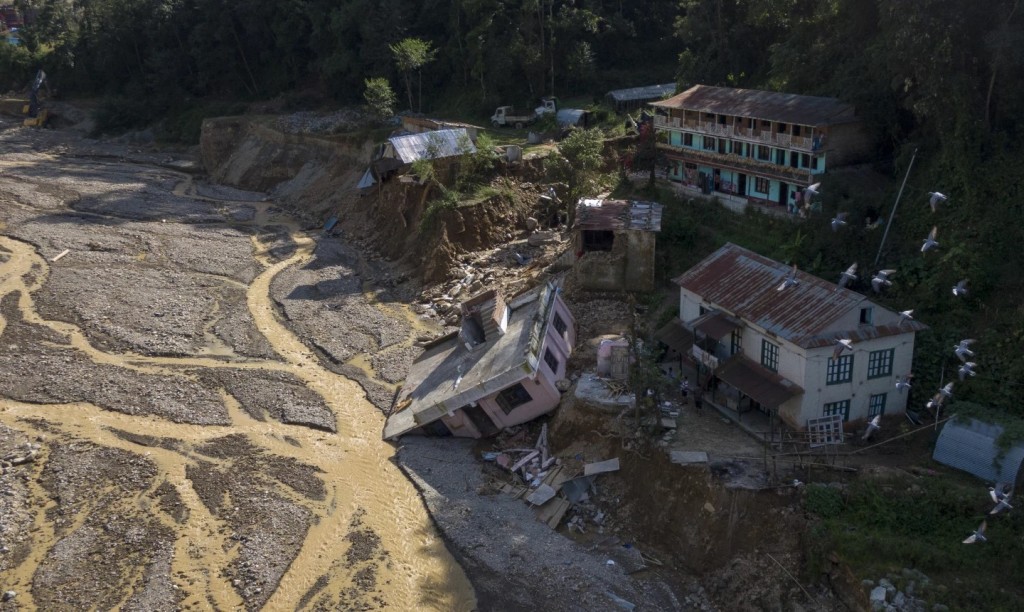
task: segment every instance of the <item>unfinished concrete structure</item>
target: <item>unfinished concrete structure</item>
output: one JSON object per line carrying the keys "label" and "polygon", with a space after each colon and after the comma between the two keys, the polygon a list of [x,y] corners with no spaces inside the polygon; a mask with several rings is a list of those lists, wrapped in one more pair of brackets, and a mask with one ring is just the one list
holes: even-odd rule
{"label": "unfinished concrete structure", "polygon": [[393,439],[409,432],[479,438],[495,434],[503,428],[527,422],[558,407],[561,394],[555,383],[565,377],[566,364],[575,342],[575,321],[554,285],[546,284],[506,301],[500,293],[492,290],[474,296],[461,305],[462,328],[433,342],[413,364],[384,429],[384,439]]}
{"label": "unfinished concrete structure", "polygon": [[654,289],[654,274],[656,234],[661,228],[662,205],[651,202],[604,199],[581,199],[577,206],[574,230],[575,269],[582,287],[593,290],[646,292]]}

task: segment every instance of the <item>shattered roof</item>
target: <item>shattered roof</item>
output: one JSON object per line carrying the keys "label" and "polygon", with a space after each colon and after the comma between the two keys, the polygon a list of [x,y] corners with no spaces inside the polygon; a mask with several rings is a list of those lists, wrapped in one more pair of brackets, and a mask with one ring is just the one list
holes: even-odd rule
{"label": "shattered roof", "polygon": [[584,198],[578,202],[575,223],[575,230],[635,230],[656,232],[661,230],[662,205],[654,202],[601,199],[590,199]]}
{"label": "shattered roof", "polygon": [[682,109],[814,126],[855,122],[854,107],[835,98],[811,96],[767,91],[696,85],[668,99],[651,103],[652,106],[669,109]]}
{"label": "shattered roof", "polygon": [[[431,422],[452,411],[492,394],[533,373],[528,357],[535,320],[542,311],[544,298],[555,299],[557,289],[543,285],[509,300],[509,317],[505,333],[487,338],[482,345],[468,349],[457,334],[428,348],[412,364],[396,405],[411,399],[407,407],[389,417],[384,432],[384,439],[390,439]],[[541,327],[540,338],[544,335],[546,327]]]}
{"label": "shattered roof", "polygon": [[422,159],[435,159],[456,156],[466,153],[475,153],[476,149],[465,128],[452,128],[393,137],[388,140],[394,148],[396,156],[404,163],[410,163]]}
{"label": "shattered roof", "polygon": [[656,100],[668,95],[674,94],[676,90],[676,83],[668,83],[621,89],[609,91],[606,95],[612,98],[616,102],[622,102],[638,100]]}
{"label": "shattered roof", "polygon": [[838,337],[849,338],[855,341],[924,330],[927,326],[916,321],[908,321],[898,325],[861,326],[855,329],[838,332],[825,332],[829,325],[851,310],[866,304],[878,310],[896,314],[868,300],[860,294],[799,270],[795,273],[799,283],[782,291],[777,290],[792,268],[729,242],[674,280],[677,285],[694,293],[711,304],[804,348],[811,348],[833,345]]}

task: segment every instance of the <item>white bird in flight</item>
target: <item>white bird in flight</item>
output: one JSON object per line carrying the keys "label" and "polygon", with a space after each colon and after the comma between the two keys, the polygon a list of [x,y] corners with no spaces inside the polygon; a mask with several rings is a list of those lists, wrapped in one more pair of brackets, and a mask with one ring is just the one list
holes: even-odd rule
{"label": "white bird in flight", "polygon": [[844,350],[853,350],[853,344],[851,339],[838,339],[836,343],[833,355],[833,359],[837,359],[841,355]]}
{"label": "white bird in flight", "polygon": [[804,190],[803,198],[805,202],[809,202],[812,197],[819,194],[820,182],[808,186]]}
{"label": "white bird in flight", "polygon": [[937,233],[937,226],[933,227],[928,236],[924,241],[921,250],[922,254],[923,253],[933,248],[937,248],[940,244],[936,241]]}
{"label": "white bird in flight", "polygon": [[913,309],[909,309],[911,310],[902,311],[898,314],[900,314],[899,324],[901,324],[907,320],[913,320]]}
{"label": "white bird in flight", "polygon": [[976,362],[967,362],[964,363],[959,367],[958,372],[960,380],[963,381],[968,375],[972,377],[976,376],[976,372],[972,369],[976,366]]}
{"label": "white bird in flight", "polygon": [[966,296],[968,292],[967,287],[968,279],[961,279],[952,289],[953,295],[959,297]]}
{"label": "white bird in flight", "polygon": [[888,279],[889,275],[895,274],[895,270],[891,269],[884,269],[886,270],[881,270],[872,278],[871,282],[873,290],[877,293],[881,292],[882,288],[891,286],[892,282]]}
{"label": "white bird in flight", "polygon": [[983,542],[988,541],[984,535],[987,525],[987,524],[984,520],[975,531],[962,542],[965,544],[971,544],[977,542]]}
{"label": "white bird in flight", "polygon": [[929,204],[931,208],[933,213],[936,212],[938,205],[947,201],[947,196],[939,192],[929,192]]}
{"label": "white bird in flight", "polygon": [[954,384],[953,382],[949,382],[942,388],[939,391],[940,394],[947,398],[952,398],[953,394],[953,390]]}
{"label": "white bird in flight", "polygon": [[1014,507],[1008,503],[1011,496],[1011,490],[1009,485],[1004,485],[1001,487],[989,487],[989,493],[992,500],[997,505],[990,511],[989,515],[994,515],[1004,510],[1011,509]]}
{"label": "white bird in flight", "polygon": [[855,261],[842,273],[837,284],[839,288],[844,288],[850,282],[857,279],[856,273],[858,265]]}
{"label": "white bird in flight", "polygon": [[868,424],[864,434],[862,438],[865,441],[869,439],[876,431],[880,430],[880,423],[881,415],[875,415]]}
{"label": "white bird in flight", "polygon": [[905,375],[898,377],[895,386],[898,391],[902,393],[903,391],[911,388],[911,382],[910,382],[913,377],[913,373],[909,373]]}
{"label": "white bird in flight", "polygon": [[941,391],[935,394],[926,404],[927,409],[935,412],[937,419],[938,412],[944,404],[946,397]]}
{"label": "white bird in flight", "polygon": [[790,287],[795,286],[799,284],[799,280],[796,278],[797,268],[795,263],[792,268],[783,281],[777,288],[777,291],[781,291]]}
{"label": "white bird in flight", "polygon": [[848,224],[846,220],[849,214],[848,212],[838,212],[835,217],[831,220],[831,227],[834,232],[838,230],[841,226]]}
{"label": "white bird in flight", "polygon": [[962,362],[966,362],[968,357],[974,357],[974,352],[967,347],[976,341],[973,339],[963,339],[956,345],[953,348],[956,355]]}

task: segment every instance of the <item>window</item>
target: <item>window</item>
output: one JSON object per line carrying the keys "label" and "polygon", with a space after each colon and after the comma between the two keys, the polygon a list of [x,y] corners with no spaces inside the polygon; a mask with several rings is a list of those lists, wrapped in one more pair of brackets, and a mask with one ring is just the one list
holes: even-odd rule
{"label": "window", "polygon": [[787,133],[787,124],[783,123],[779,123],[781,124],[778,124],[778,133],[783,134]]}
{"label": "window", "polygon": [[612,251],[614,242],[614,232],[610,230],[583,230],[581,233],[583,251],[587,252],[600,251]]}
{"label": "window", "polygon": [[776,372],[778,371],[779,355],[779,346],[764,339],[762,340],[761,357],[761,364],[768,369]]}
{"label": "window", "polygon": [[824,404],[823,413],[822,411],[823,416],[829,416],[841,414],[845,423],[849,418],[850,400],[843,400],[841,401],[828,403]]}
{"label": "window", "polygon": [[731,334],[731,350],[730,355],[734,355],[742,352],[742,329],[734,329]]}
{"label": "window", "polygon": [[811,158],[811,164],[810,168],[816,170],[819,166],[819,161],[818,163],[819,157],[815,156]]}
{"label": "window", "polygon": [[827,371],[826,384],[830,385],[850,382],[852,381],[853,359],[853,355],[844,355],[836,359],[829,358],[828,362]]}
{"label": "window", "polygon": [[765,194],[769,193],[769,183],[768,179],[761,177],[755,177],[755,191]]}
{"label": "window", "polygon": [[867,379],[891,376],[894,353],[894,349],[884,349],[870,352],[869,357]]}
{"label": "window", "polygon": [[558,334],[564,336],[567,330],[567,326],[565,322],[557,312],[556,312],[553,319],[553,325]]}
{"label": "window", "polygon": [[779,148],[776,152],[776,163],[779,165],[786,165],[786,151]]}
{"label": "window", "polygon": [[702,304],[700,305],[699,306],[699,316],[702,316],[708,312],[707,308]]}
{"label": "window", "polygon": [[726,124],[727,116],[725,115],[718,115],[718,124],[720,125],[724,125]]}
{"label": "window", "polygon": [[761,123],[761,130],[770,129],[771,125],[771,121],[767,120],[762,120]]}
{"label": "window", "polygon": [[545,349],[544,360],[546,364],[550,367],[551,371],[557,375],[559,363],[558,359],[555,356],[549,349]]}
{"label": "window", "polygon": [[751,118],[747,118],[747,125],[748,129],[753,129],[755,126],[755,119]]}
{"label": "window", "polygon": [[763,161],[771,161],[771,152],[769,147],[764,145],[758,145],[756,150],[757,154],[757,159]]}
{"label": "window", "polygon": [[884,414],[887,394],[883,392],[882,394],[870,395],[869,402],[869,411],[868,416],[871,417]]}
{"label": "window", "polygon": [[801,126],[799,125],[794,125],[793,128],[793,135],[796,136],[800,136],[801,134]]}
{"label": "window", "polygon": [[693,147],[693,133],[685,133],[683,136],[683,142],[684,146]]}
{"label": "window", "polygon": [[716,149],[716,139],[712,137],[705,136],[703,139],[703,149],[712,151]]}
{"label": "window", "polygon": [[801,155],[801,167],[807,168],[810,164],[810,155],[805,153]]}
{"label": "window", "polygon": [[496,402],[506,415],[517,407],[533,400],[521,382],[513,386],[503,390],[496,396]]}
{"label": "window", "polygon": [[860,324],[864,324],[871,325],[873,318],[873,309],[870,307],[860,308]]}

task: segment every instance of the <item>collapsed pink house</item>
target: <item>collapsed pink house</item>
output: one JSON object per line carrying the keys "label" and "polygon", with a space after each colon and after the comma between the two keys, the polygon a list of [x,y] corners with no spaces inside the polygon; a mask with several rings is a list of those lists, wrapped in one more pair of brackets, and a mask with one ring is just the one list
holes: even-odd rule
{"label": "collapsed pink house", "polygon": [[461,329],[434,341],[413,364],[385,425],[383,437],[392,440],[408,433],[479,438],[494,435],[502,429],[529,421],[554,409],[560,401],[560,392],[555,383],[565,377],[566,364],[576,339],[575,322],[555,285],[547,284],[506,300],[494,289],[477,295],[461,304],[462,322]]}

